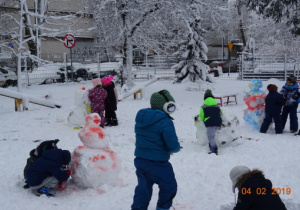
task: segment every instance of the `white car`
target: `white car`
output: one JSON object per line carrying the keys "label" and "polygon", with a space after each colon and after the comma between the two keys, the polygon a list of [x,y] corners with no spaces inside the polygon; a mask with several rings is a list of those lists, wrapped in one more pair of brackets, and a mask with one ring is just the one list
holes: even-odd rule
{"label": "white car", "polygon": [[16,73],[7,69],[1,68],[0,69],[0,87],[2,87],[15,86],[17,83],[17,77]]}

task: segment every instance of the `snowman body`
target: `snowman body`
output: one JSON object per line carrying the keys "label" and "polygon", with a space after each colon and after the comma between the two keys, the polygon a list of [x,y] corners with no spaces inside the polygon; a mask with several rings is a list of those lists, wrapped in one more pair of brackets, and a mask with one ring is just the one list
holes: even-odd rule
{"label": "snowman body", "polygon": [[263,121],[265,112],[265,98],[266,96],[263,91],[259,90],[262,86],[262,81],[258,79],[254,79],[250,81],[249,85],[250,91],[246,93],[243,99],[244,99],[246,106],[247,104],[247,108],[244,112],[244,116],[243,117],[245,121],[246,125],[256,130],[260,130],[261,125]]}
{"label": "snowman body", "polygon": [[97,113],[93,113],[85,117],[86,124],[80,131],[78,135],[84,146],[78,146],[74,151],[72,155],[72,159],[71,166],[72,177],[74,181],[78,186],[92,188],[97,188],[105,184],[111,185],[115,185],[118,181],[119,175],[121,171],[121,163],[120,159],[114,151],[109,148],[108,140],[106,139],[104,131],[99,125],[101,120],[100,121],[100,117]]}

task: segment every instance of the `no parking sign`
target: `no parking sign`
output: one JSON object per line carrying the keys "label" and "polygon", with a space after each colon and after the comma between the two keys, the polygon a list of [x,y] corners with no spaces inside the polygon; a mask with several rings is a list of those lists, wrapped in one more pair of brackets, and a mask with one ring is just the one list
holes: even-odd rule
{"label": "no parking sign", "polygon": [[72,48],[75,46],[76,40],[75,42],[75,37],[71,34],[66,34],[63,40],[64,46],[71,49]]}

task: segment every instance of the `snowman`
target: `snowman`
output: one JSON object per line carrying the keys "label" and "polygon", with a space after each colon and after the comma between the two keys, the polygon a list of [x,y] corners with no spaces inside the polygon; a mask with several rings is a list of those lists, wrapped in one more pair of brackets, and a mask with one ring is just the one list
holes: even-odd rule
{"label": "snowman", "polygon": [[[217,145],[222,145],[228,143],[226,142],[231,142],[236,140],[239,136],[236,131],[238,130],[239,122],[238,118],[237,117],[233,112],[229,112],[229,110],[221,109],[222,111],[222,124],[220,128],[216,133],[215,138]],[[204,122],[200,119],[198,115],[197,114],[194,118],[196,129],[196,134],[197,142],[202,146],[208,145],[208,141],[206,132],[206,128]]]}
{"label": "snowman", "polygon": [[245,94],[244,98],[243,98],[247,106],[247,108],[244,112],[244,119],[246,124],[256,130],[260,130],[260,128],[264,118],[265,102],[265,97],[266,97],[265,93],[261,90],[260,89],[262,86],[262,81],[258,79],[254,79],[250,81],[249,86],[250,91]]}
{"label": "snowman", "polygon": [[72,155],[71,169],[72,177],[74,181],[78,186],[90,188],[98,188],[102,185],[116,185],[118,181],[121,170],[121,162],[119,158],[115,152],[109,148],[108,141],[105,136],[104,129],[99,126],[101,120],[99,115],[96,113],[92,113],[85,117],[86,124],[80,131],[78,135],[84,146],[78,146],[74,151]]}
{"label": "snowman", "polygon": [[69,124],[75,126],[74,128],[80,128],[84,126],[85,124],[85,116],[86,116],[91,113],[91,111],[90,102],[88,98],[88,94],[89,90],[84,87],[78,89],[75,94],[75,106],[76,106],[69,114],[67,119]]}

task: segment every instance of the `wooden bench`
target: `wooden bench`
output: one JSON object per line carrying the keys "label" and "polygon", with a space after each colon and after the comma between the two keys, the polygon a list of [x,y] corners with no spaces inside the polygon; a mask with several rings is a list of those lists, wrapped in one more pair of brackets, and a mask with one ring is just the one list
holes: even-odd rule
{"label": "wooden bench", "polygon": [[217,96],[213,97],[217,100],[218,100],[218,105],[222,106],[226,104],[227,106],[230,103],[235,103],[237,106],[237,97],[236,99],[237,94],[229,94],[227,95]]}

